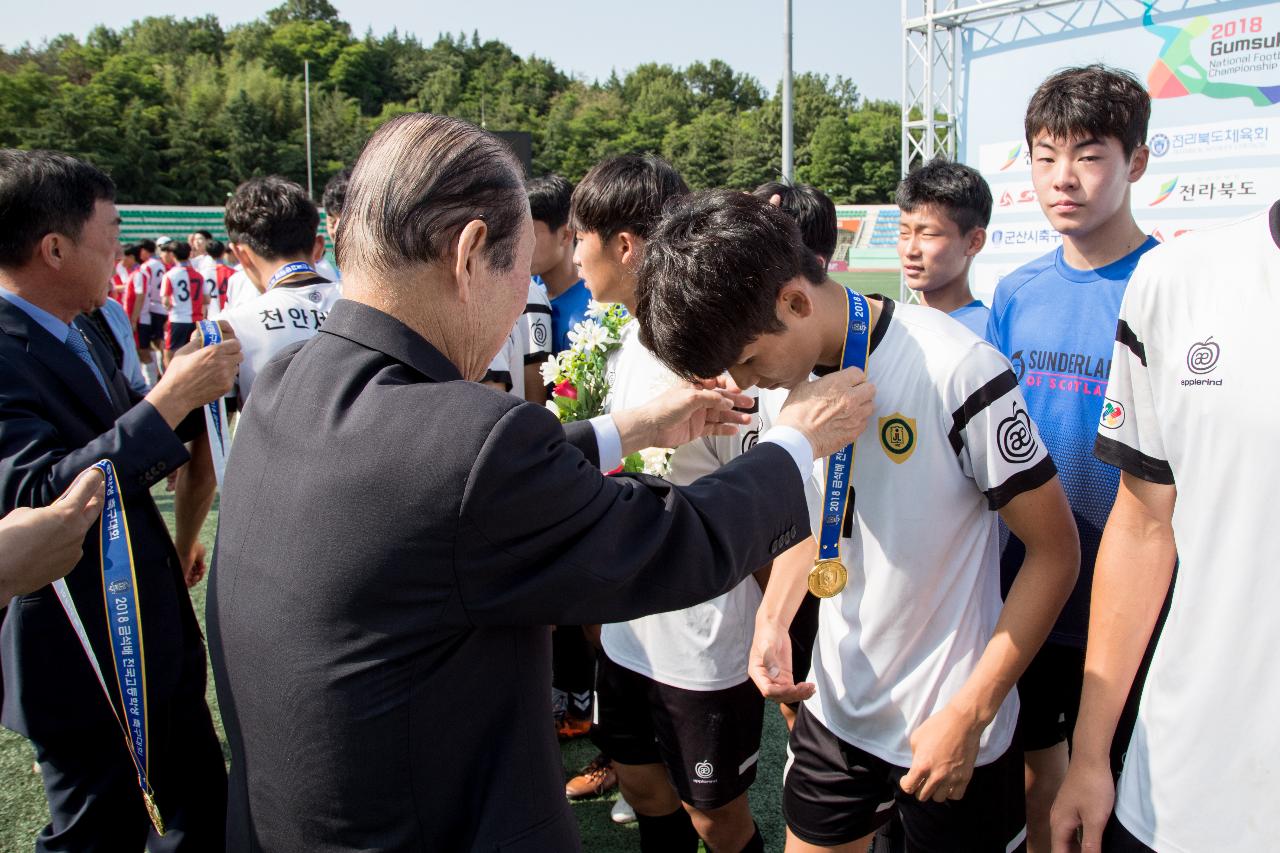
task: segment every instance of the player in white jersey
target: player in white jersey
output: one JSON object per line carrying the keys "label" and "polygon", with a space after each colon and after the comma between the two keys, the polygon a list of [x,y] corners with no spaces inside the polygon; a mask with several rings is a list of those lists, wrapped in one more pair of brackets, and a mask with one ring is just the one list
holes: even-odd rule
{"label": "player in white jersey", "polygon": [[155,240],[145,239],[138,242],[140,262],[131,283],[134,287],[141,286],[136,325],[138,336],[140,361],[149,384],[154,385],[159,379],[160,351],[163,347],[165,331],[168,317],[160,289],[165,270],[164,264],[155,257],[157,246]]}
{"label": "player in white jersey", "polygon": [[541,404],[547,401],[546,389],[541,379],[540,366],[551,356],[551,307],[545,291],[531,280],[529,284],[525,310],[517,320],[503,347],[495,357],[482,381],[530,402]]}
{"label": "player in white jersey", "polygon": [[172,357],[172,353],[188,343],[197,323],[205,318],[208,296],[203,276],[189,263],[190,246],[182,241],[172,244],[176,263],[162,278],[161,293],[168,310],[168,324],[165,335],[165,364]]}
{"label": "player in white jersey", "polygon": [[[1082,827],[1084,850],[1127,851],[1258,851],[1274,849],[1280,836],[1274,760],[1280,755],[1280,736],[1273,717],[1280,700],[1275,650],[1280,644],[1280,627],[1269,611],[1280,598],[1280,537],[1268,532],[1275,522],[1269,498],[1280,475],[1280,459],[1272,449],[1280,428],[1280,407],[1268,392],[1274,380],[1274,319],[1280,311],[1280,201],[1268,210],[1233,224],[1191,233],[1150,251],[1138,262],[1123,300],[1095,454],[1122,471],[1119,492],[1104,531],[1095,568],[1082,701],[1068,774],[1053,808],[1054,851],[1080,850],[1075,832]],[[1108,755],[1118,720],[1171,583],[1177,563],[1169,610],[1151,660],[1117,790],[1113,785]]]}
{"label": "player in white jersey", "polygon": [[[1013,851],[1025,846],[1022,757],[1013,737],[1018,707],[1014,683],[1045,638],[1074,582],[1080,556],[1069,507],[1005,358],[962,326],[931,309],[856,296],[831,280],[803,244],[794,221],[760,198],[714,190],[672,203],[646,246],[637,305],[642,340],[682,377],[717,375],[726,368],[740,386],[794,387],[815,371],[856,364],[852,352],[866,353],[866,375],[876,386],[876,416],[853,448],[848,504],[831,508],[824,491],[811,502],[814,532],[847,575],[847,585],[816,586],[824,592],[810,686],[793,684],[786,627],[803,594],[817,549],[810,540],[777,560],[757,620],[751,675],[776,699],[808,697],[793,728],[783,802],[790,851],[865,851],[872,833],[897,811],[910,849]],[[1003,608],[1000,597],[996,511],[1027,544],[1028,559]]]}

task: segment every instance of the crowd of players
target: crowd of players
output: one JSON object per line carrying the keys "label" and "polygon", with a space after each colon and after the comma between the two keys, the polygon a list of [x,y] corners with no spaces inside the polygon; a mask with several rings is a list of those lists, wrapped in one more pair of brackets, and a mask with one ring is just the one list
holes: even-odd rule
{"label": "crowd of players", "polygon": [[[556,175],[527,182],[536,239],[526,308],[484,381],[539,405],[549,399],[540,364],[566,348],[592,301],[623,304],[633,317],[609,361],[610,407],[635,408],[683,379],[727,374],[755,399],[749,426],[674,449],[669,480],[687,485],[751,449],[797,383],[839,368],[855,304],[868,310],[867,374],[877,387],[877,415],[857,445],[849,511],[837,538],[851,577],[842,595],[818,600],[803,585],[818,545],[811,537],[722,596],[687,609],[605,626],[557,626],[553,635],[555,728],[564,740],[588,735],[601,753],[565,786],[570,799],[622,788],[613,819],[638,822],[642,851],[764,851],[746,795],[756,776],[766,697],[777,701],[791,733],[783,797],[788,850],[1090,850],[1262,850],[1277,827],[1263,812],[1275,736],[1264,734],[1266,701],[1248,698],[1232,667],[1256,677],[1266,669],[1264,647],[1233,643],[1252,594],[1265,607],[1277,584],[1263,577],[1270,546],[1252,549],[1250,491],[1221,489],[1234,478],[1255,479],[1203,432],[1209,413],[1248,392],[1249,324],[1269,316],[1280,215],[1264,215],[1162,248],[1138,227],[1130,210],[1130,188],[1145,172],[1150,97],[1131,75],[1094,65],[1046,79],[1028,105],[1025,127],[1038,201],[1063,246],[1001,279],[989,309],[971,294],[968,268],[985,243],[993,196],[977,171],[942,159],[923,165],[899,184],[899,259],[921,306],[879,297],[856,303],[826,273],[836,242],[835,205],[815,187],[769,182],[751,193],[691,192],[671,165],[653,155],[624,155],[599,162],[576,187]],[[248,399],[256,372],[281,348],[314,335],[341,294],[340,273],[325,261],[317,208],[300,186],[276,177],[243,183],[226,205],[227,245],[204,232],[125,245],[107,303],[93,315],[135,392],[147,393],[205,318],[218,320],[243,353],[234,400]],[[178,481],[186,505],[174,537],[189,584],[204,574],[196,534],[216,487],[197,441]],[[1226,408],[1254,448],[1272,432],[1275,417]],[[331,180],[323,199],[330,236],[340,227],[348,171]],[[1205,809],[1203,787],[1219,777],[1237,782],[1228,808]],[[824,468],[816,466],[809,489],[815,534],[823,528]],[[1220,746],[1234,733],[1261,740],[1260,764]],[[1200,278],[1222,280],[1229,268],[1235,307],[1203,294]],[[1232,546],[1195,525],[1238,527],[1241,543]],[[1181,596],[1172,597],[1176,538]],[[1276,686],[1249,683],[1265,700]]]}

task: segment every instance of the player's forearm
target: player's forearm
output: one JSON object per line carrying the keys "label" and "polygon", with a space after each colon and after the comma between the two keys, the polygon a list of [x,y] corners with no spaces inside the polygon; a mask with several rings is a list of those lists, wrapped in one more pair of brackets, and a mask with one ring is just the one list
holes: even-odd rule
{"label": "player's forearm", "polygon": [[1108,762],[1116,727],[1154,627],[1173,575],[1176,553],[1171,524],[1150,517],[1123,488],[1105,528],[1094,572],[1082,699],[1073,742],[1073,760]]}
{"label": "player's forearm", "polygon": [[190,553],[198,541],[202,526],[211,508],[216,489],[216,475],[213,469],[211,454],[207,441],[198,440],[189,445],[192,459],[181,472],[175,487],[174,511],[175,517],[174,543],[179,554],[184,556]]}
{"label": "player's forearm", "polygon": [[762,600],[757,613],[757,622],[771,622],[785,626],[789,626],[802,601],[807,590],[807,580],[817,548],[812,537],[808,537],[774,559]]}

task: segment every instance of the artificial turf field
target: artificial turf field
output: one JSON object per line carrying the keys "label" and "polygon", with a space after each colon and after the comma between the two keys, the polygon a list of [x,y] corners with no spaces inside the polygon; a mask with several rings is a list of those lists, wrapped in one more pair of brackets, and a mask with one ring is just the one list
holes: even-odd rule
{"label": "artificial turf field", "polygon": [[[11,732],[0,728],[0,853],[15,853],[32,850],[34,838],[49,819],[39,775],[32,772],[33,754],[27,740]],[[786,731],[775,705],[769,704],[766,709],[757,780],[749,793],[753,812],[770,850],[781,850],[785,832],[780,810],[781,776],[786,754]],[[639,842],[634,824],[620,827],[610,822],[609,813],[616,791],[605,796],[572,803],[578,821],[585,851],[589,853],[617,853],[638,850]],[[835,280],[864,292],[898,295],[899,274],[895,271],[833,274]],[[584,737],[561,747],[566,778],[587,762],[596,751]],[[152,491],[159,507],[172,527],[172,496],[160,484]],[[225,753],[229,759],[210,675],[207,696]],[[211,554],[216,526],[217,502],[202,532],[202,539]],[[196,613],[203,626],[206,585],[204,581],[191,592]],[[104,747],[119,747],[118,741]],[[442,775],[442,784],[447,784],[447,778]]]}

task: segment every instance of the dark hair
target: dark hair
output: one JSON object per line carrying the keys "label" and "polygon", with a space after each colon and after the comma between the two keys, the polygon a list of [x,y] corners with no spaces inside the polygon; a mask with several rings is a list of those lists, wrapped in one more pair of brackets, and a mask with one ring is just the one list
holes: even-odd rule
{"label": "dark hair", "polygon": [[352,171],[352,167],[347,167],[334,174],[325,185],[322,198],[322,207],[328,216],[341,216],[344,202]]}
{"label": "dark hair", "polygon": [[202,237],[207,241],[212,240],[213,236],[211,232],[207,230],[201,229],[197,229],[191,233],[193,233]]}
{"label": "dark hair", "polygon": [[811,185],[768,182],[756,188],[752,194],[767,202],[775,195],[780,196],[780,208],[798,222],[804,245],[825,261],[830,261],[834,253],[837,241],[837,221],[835,205],[827,195]]}
{"label": "dark hair", "polygon": [[141,247],[135,243],[131,243],[124,246],[122,250],[123,255],[130,257],[139,262],[141,261],[140,254]]}
{"label": "dark hair", "polygon": [[209,256],[215,259],[221,258],[225,255],[226,247],[222,241],[215,239],[210,239],[206,246],[206,251]]}
{"label": "dark hair", "polygon": [[618,233],[625,230],[646,239],[657,222],[667,201],[675,197],[687,194],[689,189],[676,170],[666,160],[651,154],[627,154],[604,160],[591,169],[573,191],[570,220],[575,229],[597,234],[602,242],[606,242]]}
{"label": "dark hair", "polygon": [[941,209],[958,227],[962,234],[967,234],[977,227],[985,227],[989,224],[993,205],[992,195],[987,183],[980,173],[971,167],[950,161],[943,157],[938,157],[912,170],[898,185],[894,200],[902,211],[910,213],[923,206],[933,206]]}
{"label": "dark hair", "polygon": [[365,269],[391,275],[408,265],[433,263],[449,257],[458,234],[471,220],[482,219],[487,227],[484,252],[488,263],[499,273],[510,269],[515,260],[515,250],[528,209],[522,166],[504,141],[466,121],[425,113],[402,115],[384,124],[369,140],[354,168],[336,241],[337,265],[345,272]]}
{"label": "dark hair", "polygon": [[271,259],[311,253],[319,226],[319,212],[301,185],[278,176],[251,178],[240,185],[225,206],[225,222],[230,239],[234,242],[244,244],[264,258]]}
{"label": "dark hair", "polygon": [[762,335],[780,332],[784,328],[777,315],[777,298],[784,285],[800,275],[815,285],[827,280],[817,256],[803,244],[797,222],[781,210],[756,196],[730,190],[711,190],[691,194],[672,203],[646,243],[637,286],[637,312],[640,342],[676,373],[687,378],[712,378],[736,363],[744,348]]}
{"label": "dark hair", "polygon": [[139,248],[145,250],[153,255],[156,253],[157,247],[155,241],[150,238],[146,238],[139,241],[138,244]]}
{"label": "dark hair", "polygon": [[1027,107],[1024,128],[1028,146],[1034,145],[1034,136],[1044,130],[1057,139],[1087,136],[1102,139],[1108,137],[1119,139],[1126,157],[1145,142],[1151,110],[1151,99],[1143,86],[1131,72],[1098,64],[1066,69],[1047,78],[1034,93]]}
{"label": "dark hair", "polygon": [[114,201],[116,188],[110,178],[94,166],[63,153],[43,150],[26,151],[0,148],[0,267],[19,267],[30,260],[44,236],[56,232],[78,240],[85,223],[92,217],[97,201]]}
{"label": "dark hair", "polygon": [[574,189],[573,184],[566,179],[557,175],[550,175],[527,181],[527,194],[533,220],[544,223],[552,232],[564,226],[569,220],[571,201]]}
{"label": "dark hair", "polygon": [[177,261],[182,262],[189,260],[192,250],[190,244],[185,241],[174,241],[168,245],[174,254]]}

